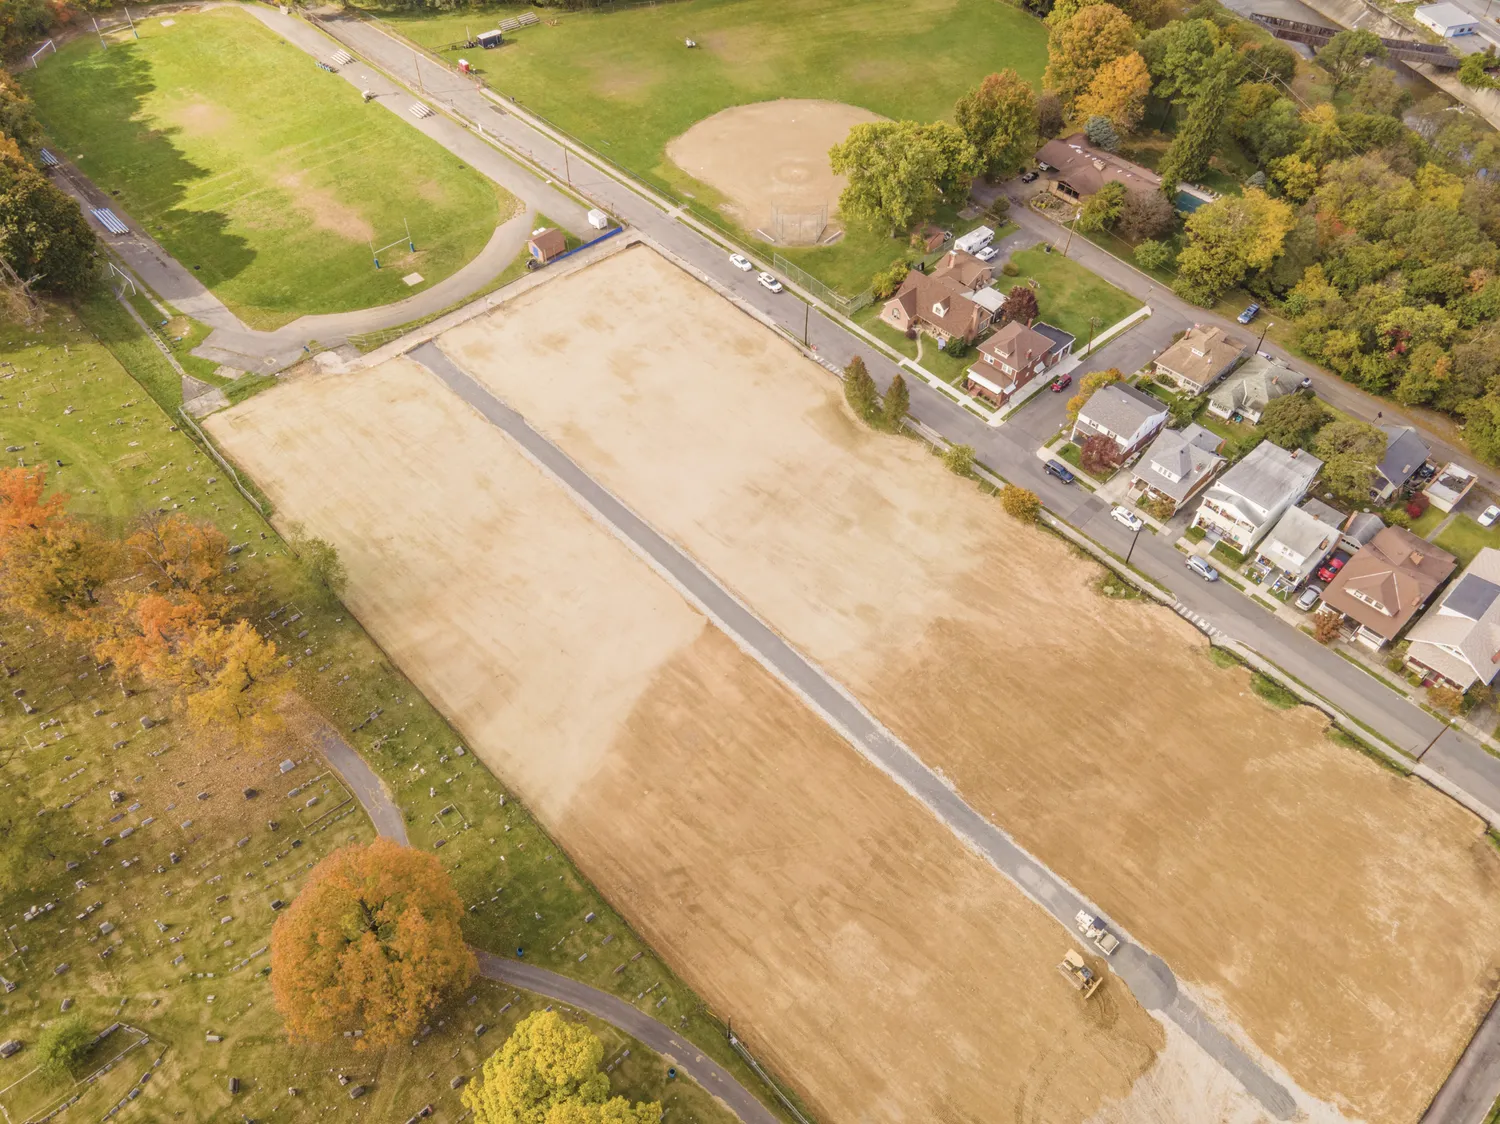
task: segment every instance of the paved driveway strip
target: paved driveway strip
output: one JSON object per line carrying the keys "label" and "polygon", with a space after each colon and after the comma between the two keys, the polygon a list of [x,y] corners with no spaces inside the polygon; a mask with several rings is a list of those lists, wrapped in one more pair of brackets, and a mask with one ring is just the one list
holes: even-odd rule
{"label": "paved driveway strip", "polygon": [[[838,684],[800,654],[687,555],[651,527],[510,408],[493,396],[429,341],[409,353],[490,422],[510,436],[531,459],[568,489],[578,502],[680,590],[755,659],[795,691],[865,758],[884,771],[950,828],[959,839],[990,862],[1072,934],[1076,911],[1102,912],[1057,875],[1019,847],[1010,836],[986,820]],[[1110,964],[1146,1008],[1159,1011],[1185,1031],[1278,1119],[1289,1120],[1298,1112],[1294,1097],[1216,1027],[1193,1001],[1181,993],[1176,978],[1164,962],[1120,933],[1123,942]]]}

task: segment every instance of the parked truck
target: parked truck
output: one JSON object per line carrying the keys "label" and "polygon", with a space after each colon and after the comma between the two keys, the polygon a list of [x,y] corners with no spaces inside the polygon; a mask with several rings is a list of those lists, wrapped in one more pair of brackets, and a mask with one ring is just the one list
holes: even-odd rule
{"label": "parked truck", "polygon": [[1069,948],[1058,966],[1058,970],[1070,983],[1073,987],[1082,993],[1084,999],[1090,998],[1102,983],[1102,978],[1089,967],[1080,954]]}
{"label": "parked truck", "polygon": [[1101,924],[1100,920],[1087,912],[1080,910],[1075,916],[1075,923],[1080,934],[1105,956],[1110,956],[1120,946],[1120,941]]}

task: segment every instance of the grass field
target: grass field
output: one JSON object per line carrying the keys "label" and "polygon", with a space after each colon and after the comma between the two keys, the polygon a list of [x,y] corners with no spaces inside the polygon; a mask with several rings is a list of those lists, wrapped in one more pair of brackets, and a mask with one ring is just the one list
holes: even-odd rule
{"label": "grass field", "polygon": [[1090,318],[1094,319],[1093,327],[1095,335],[1142,307],[1142,302],[1113,286],[1084,267],[1058,253],[1045,253],[1040,246],[1014,253],[1009,260],[1022,271],[1018,277],[1001,279],[1006,284],[1032,282],[1036,284],[1040,319],[1074,335],[1080,351],[1090,339]]}
{"label": "grass field", "polygon": [[[0,1036],[31,1042],[67,996],[95,1030],[118,1018],[153,1038],[86,1093],[77,1111],[97,1119],[161,1056],[161,1064],[142,1092],[150,1118],[346,1119],[348,1097],[331,1076],[342,1069],[373,1088],[362,1104],[383,1119],[404,1119],[429,1101],[459,1112],[447,1080],[499,1046],[504,1029],[536,1002],[487,985],[440,1013],[419,1048],[375,1054],[287,1048],[261,972],[275,897],[292,898],[309,863],[344,841],[370,838],[369,824],[312,747],[314,724],[329,722],[367,758],[403,809],[414,846],[437,845],[466,905],[469,941],[502,954],[524,946],[527,959],[605,988],[674,1026],[756,1089],[757,1080],[723,1041],[718,1025],[587,882],[520,803],[473,756],[451,757],[463,740],[388,662],[344,607],[310,585],[276,533],[227,482],[224,473],[152,401],[164,382],[146,368],[152,396],[119,365],[161,355],[128,326],[100,315],[110,300],[87,309],[107,348],[65,312],[39,331],[0,331],[0,435],[28,463],[54,464],[52,485],[71,494],[71,509],[117,531],[146,507],[177,508],[217,524],[239,544],[237,583],[251,596],[252,618],[279,643],[304,704],[283,740],[258,753],[202,742],[173,719],[166,699],[144,690],[126,699],[80,650],[46,640],[17,621],[0,619],[0,635],[13,675],[0,708],[0,738],[22,750],[0,762],[3,784],[22,784],[41,809],[53,858],[40,865],[35,890],[2,903],[17,923],[24,906],[56,900],[59,911],[21,926],[0,956],[0,972],[20,987],[0,1000]],[[666,1083],[661,1059],[610,1032],[611,1057],[629,1046],[633,1060],[612,1075],[630,1096],[674,1099],[674,1118],[727,1124],[728,1117],[690,1082]],[[30,1078],[0,1098],[16,1121],[66,1091]],[[321,805],[310,810],[286,792],[308,782]],[[6,1068],[7,1086],[27,1072],[24,1052]],[[37,712],[28,716],[8,692],[20,688]],[[228,1075],[239,1076],[245,1089],[233,1100],[224,1086]],[[106,1041],[98,1060],[129,1043],[128,1035]],[[299,763],[285,780],[274,764],[286,756]],[[112,808],[106,790],[122,790],[128,799]],[[103,904],[83,921],[75,916],[97,900]],[[247,784],[262,794],[251,802],[240,795]],[[476,1041],[478,1021],[495,1029]]]}
{"label": "grass field", "polygon": [[[388,303],[412,294],[401,277],[416,270],[428,285],[451,274],[480,251],[498,222],[511,215],[515,201],[385,108],[361,103],[359,93],[342,78],[317,69],[310,58],[243,11],[224,9],[140,21],[140,40],[114,41],[106,51],[93,36],[79,36],[23,79],[55,144],[105,191],[253,328],[274,328],[304,314],[343,311]],[[418,253],[394,253],[375,271],[369,250],[400,239],[409,219]]]}
{"label": "grass field", "polygon": [[[1045,26],[1018,8],[991,0],[755,0],[690,0],[608,13],[558,13],[556,27],[543,24],[519,30],[504,47],[493,51],[450,50],[444,55],[454,61],[463,54],[495,88],[542,114],[630,171],[691,201],[705,214],[722,222],[719,195],[672,165],[665,155],[666,144],[697,122],[731,106],[779,98],[813,98],[849,103],[888,117],[930,120],[950,117],[956,97],[990,73],[1010,66],[1038,87],[1045,62]],[[853,231],[833,247],[787,253],[796,264],[848,293],[857,292],[905,247],[879,232]],[[392,25],[412,39],[439,51],[507,14],[502,11],[391,17]],[[684,38],[693,38],[701,49],[685,50]]]}
{"label": "grass field", "polygon": [[1500,529],[1482,527],[1472,516],[1460,514],[1433,540],[1436,545],[1454,555],[1460,567],[1466,567],[1482,548],[1500,549]]}

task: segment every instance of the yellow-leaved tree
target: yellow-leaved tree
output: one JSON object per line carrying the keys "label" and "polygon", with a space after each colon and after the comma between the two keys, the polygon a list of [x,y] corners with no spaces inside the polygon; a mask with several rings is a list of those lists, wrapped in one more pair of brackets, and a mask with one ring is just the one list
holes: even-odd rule
{"label": "yellow-leaved tree", "polygon": [[589,1028],[566,1021],[555,1011],[536,1012],[521,1021],[503,1047],[484,1062],[479,1079],[464,1088],[461,1100],[474,1114],[475,1124],[655,1124],[662,1114],[659,1103],[631,1103],[623,1097],[609,1097],[609,1078],[598,1069],[603,1056],[603,1044]]}

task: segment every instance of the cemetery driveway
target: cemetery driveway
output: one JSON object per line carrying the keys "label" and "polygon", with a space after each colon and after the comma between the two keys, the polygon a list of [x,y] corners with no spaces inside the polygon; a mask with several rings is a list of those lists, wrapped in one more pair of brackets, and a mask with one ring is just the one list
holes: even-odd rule
{"label": "cemetery driveway", "polygon": [[[781,1124],[777,1117],[718,1063],[656,1019],[613,995],[546,969],[474,948],[482,977],[506,983],[572,1006],[603,1020],[662,1055],[725,1104],[746,1124]],[[324,725],[314,735],[325,757],[369,815],[380,836],[408,845],[403,815],[380,780],[360,756],[332,727]]]}

